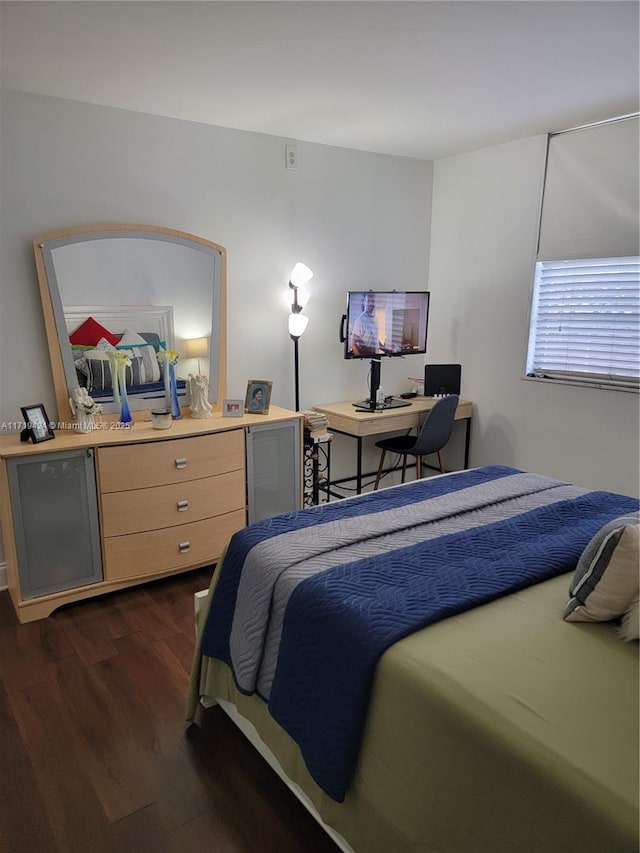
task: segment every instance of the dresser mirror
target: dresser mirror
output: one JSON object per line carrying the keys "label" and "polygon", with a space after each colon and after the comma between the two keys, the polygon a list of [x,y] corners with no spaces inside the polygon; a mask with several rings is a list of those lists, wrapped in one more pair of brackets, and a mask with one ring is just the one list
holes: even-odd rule
{"label": "dresser mirror", "polygon": [[[208,377],[210,403],[220,403],[225,393],[226,345],[226,252],[221,246],[185,232],[145,225],[109,224],[77,228],[46,234],[33,240],[59,419],[67,422],[73,417],[70,399],[74,390],[84,385],[106,415],[115,415],[121,410],[110,389],[110,372],[101,366],[106,348],[132,346],[129,352],[137,370],[131,369],[132,385],[126,389],[131,410],[144,411],[164,405],[164,381],[156,355],[160,348],[177,350],[181,355],[176,368],[179,378],[200,372]],[[198,360],[185,358],[187,340],[206,339],[208,356]],[[180,382],[180,405],[188,403],[187,382]]]}

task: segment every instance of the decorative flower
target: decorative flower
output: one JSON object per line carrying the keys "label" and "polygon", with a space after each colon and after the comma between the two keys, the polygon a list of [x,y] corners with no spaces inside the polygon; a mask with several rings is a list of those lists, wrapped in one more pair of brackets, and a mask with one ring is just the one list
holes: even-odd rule
{"label": "decorative flower", "polygon": [[131,359],[130,355],[127,351],[119,350],[109,352],[110,358],[113,354],[114,360],[119,368],[125,368],[131,366]]}
{"label": "decorative flower", "polygon": [[120,382],[122,382],[123,392],[126,392],[126,386],[125,375],[126,367],[131,366],[131,359],[129,351],[119,350],[108,350],[107,353],[112,376],[112,384],[114,399],[114,403],[119,405],[121,401]]}
{"label": "decorative flower", "polygon": [[171,349],[165,350],[161,348],[157,354],[158,361],[166,361],[170,364],[175,365],[180,357],[180,353],[178,351]]}

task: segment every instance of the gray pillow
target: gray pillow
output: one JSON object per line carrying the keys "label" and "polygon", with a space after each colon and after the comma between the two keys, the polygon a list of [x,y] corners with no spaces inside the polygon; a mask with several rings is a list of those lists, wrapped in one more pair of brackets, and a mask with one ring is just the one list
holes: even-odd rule
{"label": "gray pillow", "polygon": [[580,557],[575,573],[569,588],[570,598],[563,617],[568,621],[607,621],[621,617],[627,612],[638,597],[640,585],[640,512],[618,518],[605,525],[591,540]]}
{"label": "gray pillow", "polygon": [[[76,368],[82,371],[87,376],[87,387],[89,391],[108,391],[112,390],[112,380],[110,364],[108,360],[88,358],[90,359],[84,359],[82,367],[76,361]],[[131,365],[126,367],[125,379],[127,387],[143,384],[142,373],[142,358],[135,356],[131,358]]]}

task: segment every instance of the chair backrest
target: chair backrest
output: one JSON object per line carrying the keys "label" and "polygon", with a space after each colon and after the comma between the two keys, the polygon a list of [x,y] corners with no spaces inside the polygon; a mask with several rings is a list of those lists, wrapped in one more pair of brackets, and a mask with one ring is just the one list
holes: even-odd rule
{"label": "chair backrest", "polygon": [[436,452],[444,447],[449,440],[452,432],[455,413],[459,400],[458,395],[450,395],[437,401],[429,413],[423,424],[417,437],[415,445],[411,449],[411,454],[424,455]]}

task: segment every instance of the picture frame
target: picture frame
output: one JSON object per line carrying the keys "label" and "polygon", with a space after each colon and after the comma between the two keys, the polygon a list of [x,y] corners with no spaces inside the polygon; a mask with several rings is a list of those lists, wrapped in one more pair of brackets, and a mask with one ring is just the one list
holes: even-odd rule
{"label": "picture frame", "polygon": [[248,381],[244,407],[246,412],[250,414],[268,414],[269,410],[272,387],[273,381],[256,379],[252,379]]}
{"label": "picture frame", "polygon": [[33,404],[21,407],[22,414],[25,426],[21,433],[21,440],[26,441],[30,440],[33,444],[49,440],[54,439],[55,435],[43,404]]}
{"label": "picture frame", "polygon": [[224,399],[222,405],[222,413],[223,417],[242,417],[244,413],[244,401],[241,399]]}

